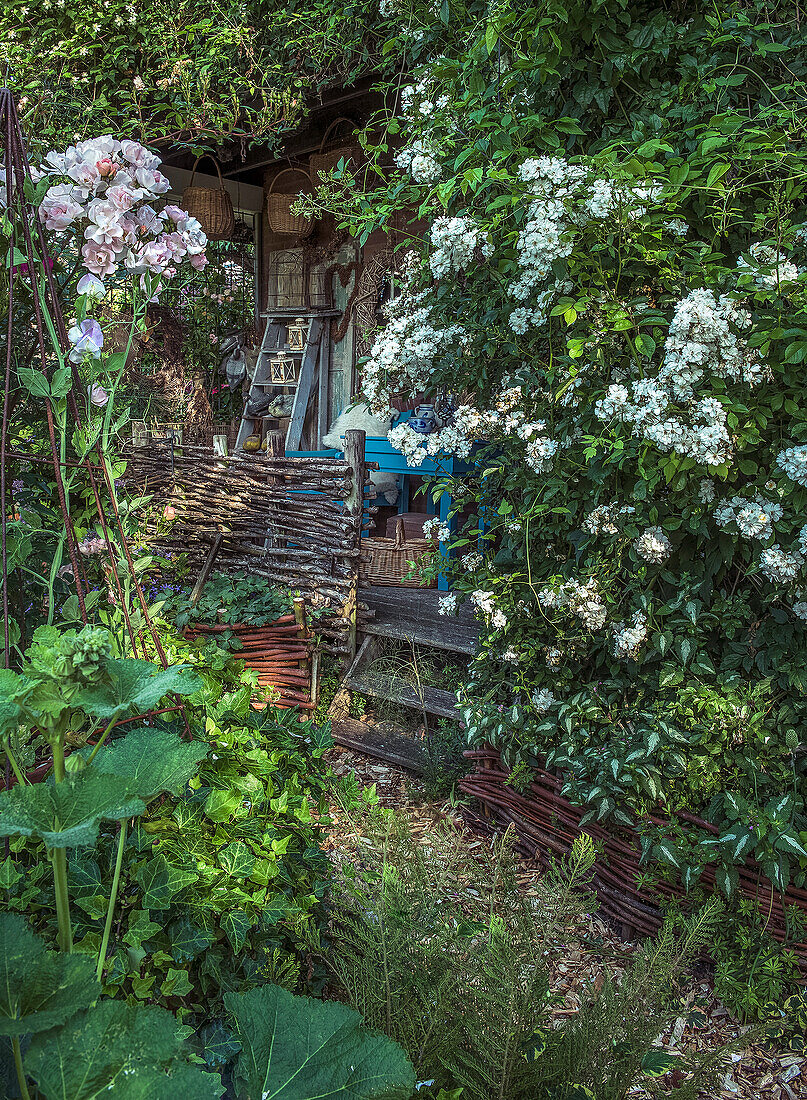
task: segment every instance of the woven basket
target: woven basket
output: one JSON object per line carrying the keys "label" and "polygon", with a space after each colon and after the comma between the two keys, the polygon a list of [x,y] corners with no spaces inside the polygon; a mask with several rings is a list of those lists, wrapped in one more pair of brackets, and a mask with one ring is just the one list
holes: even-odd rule
{"label": "woven basket", "polygon": [[182,194],[182,206],[189,214],[197,219],[209,240],[213,241],[231,239],[235,229],[235,217],[231,198],[224,186],[218,162],[211,155],[210,158],[215,165],[221,187],[217,188],[194,186],[194,179],[197,166],[202,157],[197,158],[193,168],[190,182]]}
{"label": "woven basket", "polygon": [[422,584],[417,577],[406,577],[412,568],[411,563],[417,568],[421,559],[434,554],[435,545],[432,540],[421,538],[405,539],[403,517],[398,517],[395,538],[372,537],[363,539],[361,543],[361,550],[369,553],[370,560],[360,563],[360,580],[363,585],[396,586],[418,588],[436,588],[436,580],[426,585]]}
{"label": "woven basket", "polygon": [[275,233],[303,238],[311,233],[313,226],[313,220],[305,216],[292,214],[291,207],[299,199],[299,191],[292,193],[279,193],[273,189],[280,178],[289,173],[303,175],[308,182],[308,191],[311,184],[310,176],[303,168],[289,167],[278,173],[272,180],[267,193],[267,215],[270,229]]}
{"label": "woven basket", "polygon": [[336,167],[343,158],[348,168],[355,169],[362,159],[363,149],[357,141],[347,142],[342,141],[339,145],[334,146],[326,151],[326,145],[331,134],[341,123],[349,123],[352,129],[356,124],[352,120],[346,117],[339,117],[331,122],[326,129],[321,142],[319,153],[311,155],[310,162],[311,176],[314,186],[319,186],[325,182],[328,172]]}

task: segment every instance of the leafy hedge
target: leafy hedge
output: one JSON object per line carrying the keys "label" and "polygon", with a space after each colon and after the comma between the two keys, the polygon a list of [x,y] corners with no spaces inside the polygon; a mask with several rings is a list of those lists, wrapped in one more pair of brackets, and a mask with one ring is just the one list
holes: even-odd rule
{"label": "leafy hedge", "polygon": [[464,455],[478,442],[479,476],[450,485],[470,520],[456,545],[455,590],[470,597],[488,629],[464,695],[469,742],[497,744],[508,763],[551,764],[566,777],[565,791],[599,818],[630,825],[652,808],[689,809],[720,827],[719,840],[696,830],[676,840],[649,835],[645,853],[693,886],[706,863],[717,863],[726,894],[736,885],[736,863],[753,853],[779,890],[807,879],[807,780],[804,727],[807,682],[805,536],[807,425],[801,400],[807,344],[807,213],[803,124],[804,31],[787,5],[774,11],[760,3],[662,7],[609,0],[595,5],[552,3],[526,10],[508,2],[435,11],[414,5],[408,32],[422,63],[396,99],[375,164],[396,144],[397,166],[369,197],[338,178],[315,202],[339,210],[362,238],[399,206],[413,208],[427,221],[402,291],[364,369],[366,397],[380,407],[393,395],[427,393],[441,401],[446,426],[426,440],[401,427],[390,436],[416,467],[427,450]]}

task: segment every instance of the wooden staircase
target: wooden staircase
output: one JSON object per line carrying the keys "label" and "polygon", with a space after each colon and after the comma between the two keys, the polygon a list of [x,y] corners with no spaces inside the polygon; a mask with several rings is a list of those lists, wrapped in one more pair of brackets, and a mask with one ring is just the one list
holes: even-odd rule
{"label": "wooden staircase", "polygon": [[461,609],[461,616],[449,617],[438,615],[438,592],[432,589],[413,589],[393,587],[370,587],[359,590],[360,607],[364,605],[361,629],[364,639],[329,711],[334,739],[337,743],[416,773],[424,771],[427,760],[425,745],[404,732],[386,728],[382,731],[348,716],[348,709],[351,691],[400,704],[419,713],[438,718],[457,718],[456,698],[453,692],[424,685],[410,684],[375,673],[371,667],[382,639],[406,642],[472,657],[477,649],[479,637],[478,625],[468,609]]}

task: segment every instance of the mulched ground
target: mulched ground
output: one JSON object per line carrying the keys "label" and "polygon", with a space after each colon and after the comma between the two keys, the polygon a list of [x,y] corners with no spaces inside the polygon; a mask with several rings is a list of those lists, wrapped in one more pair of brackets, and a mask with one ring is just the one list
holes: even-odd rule
{"label": "mulched ground", "polygon": [[[659,1045],[671,1054],[708,1050],[736,1041],[736,1052],[730,1055],[731,1063],[723,1077],[719,1092],[702,1093],[704,1098],[719,1097],[723,1100],[792,1100],[807,1096],[807,1061],[802,1056],[759,1044],[743,1046],[744,1029],[715,998],[708,981],[695,977],[685,996],[682,1014],[659,1039]],[[342,748],[335,748],[326,757],[337,775],[354,774],[362,786],[375,785],[380,804],[406,815],[414,834],[426,836],[438,821],[449,819],[464,831],[470,853],[478,849],[481,855],[489,841],[461,819],[459,807],[446,802],[427,802],[419,795],[416,782],[404,772]],[[553,967],[553,989],[563,997],[555,1013],[560,1016],[576,1013],[585,990],[600,987],[605,967],[618,971],[623,960],[629,960],[634,946],[621,940],[613,929],[595,913],[588,916],[584,939],[594,947],[571,945],[559,953]],[[367,839],[353,836],[341,826],[337,809],[334,824],[327,845],[337,857],[345,858]],[[518,885],[527,893],[534,892],[540,870],[530,861],[522,859]],[[642,1100],[649,1095],[641,1088],[632,1091],[633,1100]]]}

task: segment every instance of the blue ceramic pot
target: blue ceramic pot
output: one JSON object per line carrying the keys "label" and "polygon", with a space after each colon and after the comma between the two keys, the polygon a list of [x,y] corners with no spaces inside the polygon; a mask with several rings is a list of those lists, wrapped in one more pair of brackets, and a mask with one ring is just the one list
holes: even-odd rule
{"label": "blue ceramic pot", "polygon": [[438,428],[438,421],[433,404],[424,404],[417,407],[408,421],[409,427],[414,431],[420,434],[430,434]]}

